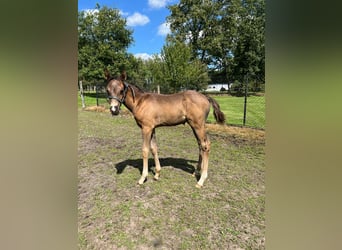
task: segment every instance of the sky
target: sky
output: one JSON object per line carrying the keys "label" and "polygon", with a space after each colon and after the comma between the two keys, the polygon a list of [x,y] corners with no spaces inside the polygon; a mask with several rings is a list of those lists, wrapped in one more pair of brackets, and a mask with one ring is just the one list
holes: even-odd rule
{"label": "sky", "polygon": [[171,4],[175,4],[179,0],[78,0],[78,11],[95,9],[96,3],[98,3],[101,7],[106,6],[111,8],[115,8],[119,10],[123,18],[126,18],[128,28],[133,29],[133,35],[134,43],[128,48],[128,52],[138,57],[145,59],[151,57],[151,55],[160,53],[165,41],[166,35],[170,32],[168,24],[166,22],[166,18],[170,13],[166,6]]}

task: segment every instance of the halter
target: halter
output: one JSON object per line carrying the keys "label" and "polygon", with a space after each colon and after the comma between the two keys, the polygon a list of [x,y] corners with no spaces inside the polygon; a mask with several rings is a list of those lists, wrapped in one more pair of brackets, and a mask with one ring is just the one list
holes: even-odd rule
{"label": "halter", "polygon": [[129,87],[127,83],[126,82],[122,82],[124,83],[124,90],[123,95],[121,99],[116,96],[107,95],[109,96],[106,98],[111,99],[117,100],[120,104],[121,107],[121,105],[125,100],[127,93],[128,87]]}
{"label": "halter", "polygon": [[124,103],[127,93],[129,87],[131,89],[133,97],[133,102],[135,102],[135,93],[133,88],[125,82],[123,82],[124,86],[123,95],[121,99],[119,97],[115,96],[108,95],[107,97],[108,99],[112,99],[116,100],[120,103],[120,107],[122,103]]}

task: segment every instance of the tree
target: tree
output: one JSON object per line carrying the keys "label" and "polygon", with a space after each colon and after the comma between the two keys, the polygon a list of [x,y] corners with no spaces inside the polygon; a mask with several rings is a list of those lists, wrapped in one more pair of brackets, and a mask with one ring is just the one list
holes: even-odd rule
{"label": "tree", "polygon": [[126,20],[121,17],[118,10],[106,7],[100,7],[97,3],[95,10],[91,11],[84,11],[78,12],[78,60],[79,78],[88,81],[95,81],[102,80],[105,67],[113,74],[120,72],[124,68],[130,65],[130,61],[132,56],[128,55],[126,51],[128,47],[133,41],[132,35],[133,31],[126,28]]}
{"label": "tree", "polygon": [[219,29],[217,25],[218,13],[216,1],[202,0],[182,0],[177,4],[168,7],[172,14],[167,18],[171,25],[170,26],[173,39],[187,43],[191,45],[193,58],[198,58],[202,63],[210,64],[211,60],[209,51],[213,43],[212,39],[215,39],[219,33]]}
{"label": "tree", "polygon": [[161,60],[157,59],[161,64],[159,68],[162,71],[156,74],[161,78],[157,79],[163,83],[162,87],[168,92],[176,92],[182,89],[193,89],[200,90],[206,87],[209,80],[207,72],[206,66],[202,63],[196,58],[192,58],[191,53],[190,47],[183,43],[178,41],[175,42],[167,41],[162,50],[160,59]]}
{"label": "tree", "polygon": [[264,29],[265,23],[265,0],[182,0],[177,4],[169,6],[171,13],[168,19],[172,33],[170,37],[174,40],[187,43],[192,49],[192,56],[200,60],[208,65],[208,69],[212,71],[216,78],[223,78],[227,82],[243,79],[247,74],[251,78],[264,79],[264,54],[265,33]]}
{"label": "tree", "polygon": [[239,36],[234,51],[234,59],[233,72],[235,79],[241,82],[247,80],[244,78],[248,77],[248,81],[255,81],[264,82],[265,76],[265,4],[264,0],[245,0],[247,1],[241,1],[241,7],[239,11],[239,15],[240,19],[238,24],[239,30]]}
{"label": "tree", "polygon": [[144,62],[145,68],[145,76],[147,88],[150,90],[156,90],[158,85],[162,88],[161,91],[163,93],[169,93],[169,87],[165,81],[163,70],[163,63],[162,59],[158,54],[157,56],[156,54],[152,56],[152,58]]}

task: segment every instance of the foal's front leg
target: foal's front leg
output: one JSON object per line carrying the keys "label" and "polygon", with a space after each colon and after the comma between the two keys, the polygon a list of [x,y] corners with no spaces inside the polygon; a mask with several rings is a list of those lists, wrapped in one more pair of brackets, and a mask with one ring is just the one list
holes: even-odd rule
{"label": "foal's front leg", "polygon": [[148,158],[150,146],[152,131],[152,129],[144,127],[143,126],[142,131],[143,144],[142,147],[143,165],[143,168],[142,175],[138,182],[140,185],[143,184],[146,179],[146,178],[148,175]]}
{"label": "foal's front leg", "polygon": [[154,179],[157,180],[159,179],[161,168],[158,155],[158,149],[156,139],[155,129],[154,128],[152,133],[151,140],[151,145],[150,143],[152,153],[154,157],[155,165],[155,172]]}

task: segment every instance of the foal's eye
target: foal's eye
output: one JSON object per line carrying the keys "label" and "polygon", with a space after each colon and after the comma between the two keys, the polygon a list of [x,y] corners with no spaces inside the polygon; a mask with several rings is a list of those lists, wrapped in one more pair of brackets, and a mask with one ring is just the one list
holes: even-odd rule
{"label": "foal's eye", "polygon": [[122,90],[121,89],[120,94],[123,94],[125,92]]}

